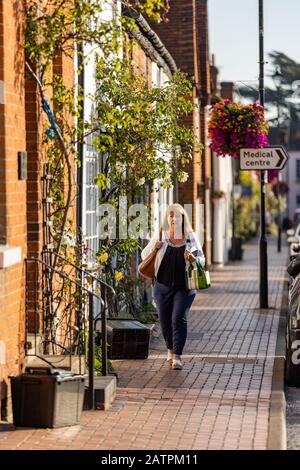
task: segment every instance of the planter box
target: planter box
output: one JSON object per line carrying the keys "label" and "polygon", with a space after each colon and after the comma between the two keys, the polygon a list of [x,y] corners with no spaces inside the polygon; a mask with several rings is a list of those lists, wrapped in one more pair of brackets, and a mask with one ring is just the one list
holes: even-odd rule
{"label": "planter box", "polygon": [[242,260],[243,258],[242,239],[243,238],[233,238],[232,240],[232,244],[231,248],[229,252],[229,259],[233,261],[236,260]]}
{"label": "planter box", "polygon": [[147,326],[135,320],[125,320],[111,319],[107,321],[108,358],[113,359],[143,359],[147,358],[149,354],[150,334],[151,329]]}

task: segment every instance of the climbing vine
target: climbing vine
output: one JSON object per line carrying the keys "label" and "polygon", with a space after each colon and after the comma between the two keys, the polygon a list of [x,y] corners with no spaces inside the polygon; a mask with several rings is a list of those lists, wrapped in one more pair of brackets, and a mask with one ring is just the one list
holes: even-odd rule
{"label": "climbing vine", "polygon": [[[90,126],[100,130],[92,141],[99,154],[108,155],[105,166],[96,179],[101,191],[101,203],[109,202],[116,209],[115,213],[118,224],[122,223],[119,204],[120,197],[125,198],[128,207],[138,202],[148,205],[145,188],[152,190],[153,182],[158,179],[164,188],[172,187],[174,175],[178,181],[184,181],[188,175],[184,170],[186,164],[192,157],[195,142],[193,132],[181,124],[180,120],[193,110],[193,105],[187,98],[191,93],[191,84],[181,72],[176,73],[161,87],[149,87],[145,75],[137,74],[129,58],[105,60],[99,57],[96,76],[97,84],[95,117]],[[127,238],[117,237],[103,239],[99,255],[103,263],[103,253],[109,253],[106,273],[110,282],[114,282],[114,270],[123,274],[123,278],[115,283],[120,298],[126,298],[127,308],[133,313],[137,309],[138,298],[133,300],[133,293],[136,287],[133,264],[130,260],[138,245],[136,234],[128,234],[126,226],[125,231]],[[137,236],[139,231],[145,234],[137,224]],[[174,152],[174,148],[181,148],[180,152]],[[108,262],[114,258],[113,266]]]}
{"label": "climbing vine", "polygon": [[[43,145],[52,177],[49,194],[52,199],[52,237],[55,267],[59,261],[55,253],[82,259],[82,245],[77,256],[76,251],[77,245],[68,241],[75,239],[76,228],[70,214],[70,208],[76,197],[75,165],[79,164],[78,145],[85,145],[88,139],[92,139],[92,145],[101,162],[101,169],[96,179],[100,192],[100,202],[109,202],[118,211],[119,197],[127,197],[128,203],[145,200],[145,193],[152,190],[153,182],[158,179],[164,188],[172,186],[174,177],[181,182],[188,178],[183,168],[192,157],[193,147],[198,145],[192,131],[182,124],[182,119],[192,111],[191,84],[182,72],[175,73],[162,87],[149,86],[147,79],[132,63],[131,56],[133,44],[128,35],[131,29],[137,27],[133,16],[122,16],[121,4],[134,11],[143,13],[153,20],[162,21],[169,8],[169,2],[164,0],[125,1],[103,0],[27,0],[26,53],[26,68],[37,84],[43,110],[46,117]],[[125,281],[131,283],[130,274],[132,263],[129,258],[135,253],[138,243],[135,237],[111,240],[107,237],[103,239],[98,254],[98,259],[103,268],[103,275],[124,292],[126,288]],[[96,52],[96,93],[88,98],[93,102],[94,113],[88,120],[84,120],[82,111],[84,91],[78,80],[69,85],[56,65],[67,59],[72,64],[76,53],[80,59],[77,69],[78,76],[90,58],[86,52],[87,45]],[[108,4],[115,7],[113,18],[106,20],[103,15]]]}

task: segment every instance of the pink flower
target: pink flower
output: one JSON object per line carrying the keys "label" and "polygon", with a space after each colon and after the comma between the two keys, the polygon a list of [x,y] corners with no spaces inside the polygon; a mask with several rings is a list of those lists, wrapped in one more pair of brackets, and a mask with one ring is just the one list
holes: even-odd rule
{"label": "pink flower", "polygon": [[238,157],[241,148],[262,148],[268,145],[267,132],[268,134],[268,126],[264,119],[264,110],[262,106],[257,103],[245,106],[240,103],[234,103],[230,100],[226,100],[215,105],[211,108],[211,117],[209,125],[209,137],[211,141],[210,146],[213,151],[219,156],[228,154],[234,157]]}

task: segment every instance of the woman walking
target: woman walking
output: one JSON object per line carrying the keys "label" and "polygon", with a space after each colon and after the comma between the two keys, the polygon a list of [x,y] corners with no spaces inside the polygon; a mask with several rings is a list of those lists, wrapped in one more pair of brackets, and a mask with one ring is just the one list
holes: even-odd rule
{"label": "woman walking", "polygon": [[146,258],[155,250],[156,250],[154,288],[154,299],[157,306],[162,333],[167,347],[167,360],[173,369],[182,369],[183,365],[181,357],[185,345],[187,334],[187,316],[196,294],[194,290],[186,289],[185,270],[186,261],[193,261],[197,258],[204,267],[205,261],[203,251],[197,236],[193,230],[187,214],[181,205],[173,204],[168,207],[162,223],[159,235],[154,235],[141,254],[142,259]]}

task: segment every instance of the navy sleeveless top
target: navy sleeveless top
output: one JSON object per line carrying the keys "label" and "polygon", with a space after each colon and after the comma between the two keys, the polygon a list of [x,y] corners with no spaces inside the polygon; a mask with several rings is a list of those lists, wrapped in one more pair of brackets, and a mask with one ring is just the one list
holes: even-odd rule
{"label": "navy sleeveless top", "polygon": [[156,278],[158,282],[170,287],[173,287],[185,289],[186,288],[185,275],[185,265],[184,252],[186,249],[186,244],[177,247],[168,243],[168,245],[163,258],[160,265]]}

